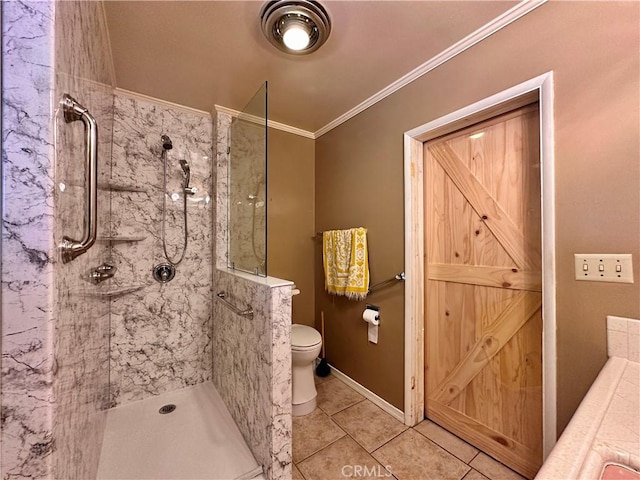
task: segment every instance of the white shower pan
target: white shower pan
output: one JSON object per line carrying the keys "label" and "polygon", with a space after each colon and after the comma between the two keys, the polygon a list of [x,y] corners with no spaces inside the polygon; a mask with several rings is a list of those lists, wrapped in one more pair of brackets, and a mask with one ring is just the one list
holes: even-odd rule
{"label": "white shower pan", "polygon": [[[217,479],[222,480],[263,478],[261,467],[256,461],[211,381],[108,410],[102,449],[97,478],[101,480],[131,479]],[[160,414],[159,410],[164,406],[174,404],[175,410],[167,414]]]}

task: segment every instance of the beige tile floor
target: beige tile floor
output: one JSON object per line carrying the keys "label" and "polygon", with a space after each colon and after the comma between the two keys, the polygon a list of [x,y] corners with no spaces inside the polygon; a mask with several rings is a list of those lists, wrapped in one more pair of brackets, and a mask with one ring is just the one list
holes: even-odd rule
{"label": "beige tile floor", "polygon": [[403,480],[524,480],[521,476],[427,419],[413,428],[408,428],[335,377],[330,376],[325,378],[316,377],[318,408],[308,416],[293,418],[293,480],[321,480],[370,478],[381,478]]}

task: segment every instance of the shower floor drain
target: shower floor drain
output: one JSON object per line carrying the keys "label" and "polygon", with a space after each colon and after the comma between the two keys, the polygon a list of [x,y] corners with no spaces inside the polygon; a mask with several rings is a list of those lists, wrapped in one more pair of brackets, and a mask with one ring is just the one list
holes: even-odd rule
{"label": "shower floor drain", "polygon": [[159,409],[159,413],[162,414],[167,414],[171,413],[176,409],[176,405],[174,404],[168,404],[163,406]]}

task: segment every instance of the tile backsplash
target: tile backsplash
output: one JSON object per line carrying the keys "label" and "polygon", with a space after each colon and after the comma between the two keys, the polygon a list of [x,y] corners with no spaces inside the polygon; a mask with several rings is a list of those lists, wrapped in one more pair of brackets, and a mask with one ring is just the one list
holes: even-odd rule
{"label": "tile backsplash", "polygon": [[636,362],[640,362],[640,320],[613,316],[607,316],[607,336],[608,356],[626,358],[630,361]]}

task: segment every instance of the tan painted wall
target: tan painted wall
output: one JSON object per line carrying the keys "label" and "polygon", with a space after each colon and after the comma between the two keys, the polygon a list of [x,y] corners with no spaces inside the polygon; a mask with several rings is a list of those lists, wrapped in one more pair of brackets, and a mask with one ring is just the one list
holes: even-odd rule
{"label": "tan painted wall", "polygon": [[[558,430],[562,431],[606,359],[605,315],[609,314],[640,318],[640,127],[638,107],[640,103],[640,4],[636,2],[550,2],[397,92],[316,141],[316,230],[364,225],[370,232],[372,282],[383,279],[403,269],[403,132],[548,71],[555,71],[557,318],[558,350]],[[330,298],[323,290],[320,249],[316,247],[316,322],[322,308],[328,317],[327,354],[329,362],[394,405],[402,408],[403,287],[396,287],[369,299],[382,307],[381,342],[376,346],[367,343],[365,323],[358,317],[364,305]],[[632,285],[576,282],[573,277],[573,252],[633,252],[636,283]]]}
{"label": "tan painted wall", "polygon": [[268,165],[267,180],[268,184],[267,235],[267,267],[268,275],[294,281],[302,293],[293,297],[293,322],[313,326],[315,293],[314,288],[314,209],[314,140],[273,129],[268,130]]}

